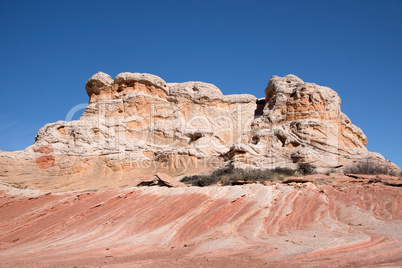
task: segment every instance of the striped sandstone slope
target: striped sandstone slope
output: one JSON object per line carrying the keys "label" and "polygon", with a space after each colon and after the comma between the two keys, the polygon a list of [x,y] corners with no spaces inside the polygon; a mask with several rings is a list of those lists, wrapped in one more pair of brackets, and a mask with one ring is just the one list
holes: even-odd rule
{"label": "striped sandstone slope", "polygon": [[349,265],[367,266],[390,265],[402,265],[402,235],[400,231],[402,226],[402,200],[399,188],[382,185],[368,186],[354,185],[338,188],[329,185],[297,184],[290,185],[277,184],[272,186],[252,185],[221,187],[184,187],[180,188],[150,187],[118,189],[90,192],[70,192],[55,194],[44,194],[31,190],[23,190],[2,186],[0,203],[0,267],[91,267],[95,266],[128,267],[174,267],[193,266],[226,267],[235,263],[237,267],[259,267],[265,264],[281,267],[294,266],[303,267]]}

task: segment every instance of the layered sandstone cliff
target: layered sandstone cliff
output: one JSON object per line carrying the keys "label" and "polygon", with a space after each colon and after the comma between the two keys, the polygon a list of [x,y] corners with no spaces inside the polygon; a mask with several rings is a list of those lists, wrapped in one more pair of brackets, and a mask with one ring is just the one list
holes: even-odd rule
{"label": "layered sandstone cliff", "polygon": [[400,169],[377,153],[368,152],[365,147],[367,140],[362,131],[354,125],[340,109],[341,99],[332,89],[305,82],[293,75],[271,78],[265,91],[265,100],[247,94],[226,96],[214,85],[201,82],[167,83],[156,75],[133,73],[121,73],[113,80],[109,75],[99,72],[87,81],[86,90],[90,99],[87,108],[79,120],[68,122],[63,121],[47,124],[39,130],[33,145],[20,152],[0,152],[0,172],[3,181],[44,189],[58,187],[62,189],[82,189],[118,186],[131,186],[135,178],[162,172],[175,176],[209,171],[229,163],[246,168],[268,168],[283,167],[296,168],[298,163],[312,163],[320,172],[335,168],[339,171],[357,162],[370,160],[377,165],[381,165],[396,170]]}

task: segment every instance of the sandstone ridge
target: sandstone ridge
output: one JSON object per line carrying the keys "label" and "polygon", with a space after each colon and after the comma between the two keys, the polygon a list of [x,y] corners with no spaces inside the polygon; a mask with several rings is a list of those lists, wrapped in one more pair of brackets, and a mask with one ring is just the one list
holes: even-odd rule
{"label": "sandstone ridge", "polygon": [[4,182],[20,184],[41,190],[56,189],[65,190],[133,186],[133,181],[140,176],[151,176],[157,172],[177,176],[209,171],[229,163],[245,168],[273,168],[278,167],[297,168],[298,163],[310,163],[322,172],[332,169],[342,172],[345,168],[361,161],[368,161],[400,172],[398,167],[379,154],[370,152],[366,149],[367,139],[361,129],[354,125],[340,109],[341,99],[335,91],[329,88],[306,82],[293,75],[283,77],[273,76],[269,81],[263,100],[248,94],[225,95],[214,85],[201,82],[167,83],[161,78],[152,74],[122,73],[113,79],[105,73],[99,72],[88,80],[85,86],[89,99],[89,104],[80,119],[70,122],[60,121],[46,125],[39,130],[33,145],[22,151],[14,152],[0,152],[0,174]]}

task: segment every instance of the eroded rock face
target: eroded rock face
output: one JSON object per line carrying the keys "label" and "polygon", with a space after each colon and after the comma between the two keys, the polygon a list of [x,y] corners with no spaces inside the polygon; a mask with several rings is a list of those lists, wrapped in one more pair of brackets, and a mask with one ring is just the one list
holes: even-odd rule
{"label": "eroded rock face", "polygon": [[400,267],[402,252],[402,201],[399,188],[376,183],[363,186],[355,182],[344,185],[342,177],[335,185],[304,183],[305,184],[263,186],[258,184],[227,187],[191,187],[183,188],[147,187],[53,194],[45,194],[32,190],[24,190],[0,185],[0,245],[0,260],[3,267],[103,267],[112,264],[119,267],[190,267],[228,267],[258,267],[374,267],[385,266]]}
{"label": "eroded rock face", "polygon": [[201,82],[167,83],[156,75],[133,73],[120,73],[114,80],[107,74],[99,72],[87,81],[86,90],[89,97],[89,105],[79,120],[68,122],[60,121],[46,125],[39,130],[34,144],[21,152],[0,152],[0,172],[5,179],[12,177],[14,181],[27,183],[35,181],[38,177],[51,179],[54,184],[62,183],[66,189],[133,185],[133,179],[139,176],[150,175],[160,172],[175,176],[203,172],[231,163],[245,168],[270,168],[281,167],[296,168],[298,163],[311,163],[321,171],[337,167],[339,171],[355,162],[369,158],[379,164],[398,170],[400,169],[379,154],[368,152],[365,147],[367,140],[362,131],[352,123],[340,109],[341,99],[332,89],[305,82],[293,75],[271,78],[265,91],[266,98],[258,100],[253,96],[248,94],[224,96],[216,86]]}
{"label": "eroded rock face", "polygon": [[[341,112],[340,107],[341,101],[337,93],[330,88],[304,82],[299,78],[293,75],[282,77],[272,76],[265,91],[266,97],[262,114],[253,121],[249,134],[242,144],[248,154],[253,155],[252,160],[246,162],[256,166],[259,161],[264,161],[264,166],[283,166],[294,167],[295,163],[306,162],[311,163],[322,169],[340,166],[347,166],[350,162],[360,158],[372,158],[379,162],[389,165],[382,156],[368,152],[365,146],[367,142],[366,136],[357,126],[353,125],[347,116]],[[266,156],[261,159],[261,155]]]}

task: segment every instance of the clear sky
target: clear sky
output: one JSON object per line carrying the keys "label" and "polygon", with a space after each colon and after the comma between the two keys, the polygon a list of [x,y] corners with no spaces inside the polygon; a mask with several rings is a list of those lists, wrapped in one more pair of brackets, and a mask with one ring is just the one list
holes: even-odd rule
{"label": "clear sky", "polygon": [[84,86],[86,81],[99,70],[114,77],[120,72],[142,72],[158,75],[167,82],[201,81],[215,84],[226,94],[248,93],[262,98],[269,78],[273,75],[295,74],[305,81],[327,86],[337,91],[342,100],[342,110],[368,137],[368,150],[381,153],[402,168],[402,0],[316,0],[238,1],[234,0],[196,1],[89,1],[48,1],[40,0],[34,1],[0,0],[0,86],[2,102],[0,106],[0,149],[9,151],[23,149],[33,143],[37,132],[44,124],[65,119],[70,108],[89,101]]}

